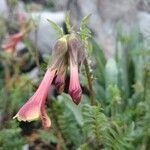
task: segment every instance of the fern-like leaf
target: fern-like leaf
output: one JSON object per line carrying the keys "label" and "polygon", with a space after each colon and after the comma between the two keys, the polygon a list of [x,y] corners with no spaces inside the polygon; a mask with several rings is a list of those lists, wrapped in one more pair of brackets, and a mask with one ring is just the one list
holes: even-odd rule
{"label": "fern-like leaf", "polygon": [[71,25],[70,19],[70,15],[68,11],[65,16],[65,21],[67,29],[67,30],[69,33],[73,32],[73,27]]}
{"label": "fern-like leaf", "polygon": [[91,16],[91,14],[89,15],[84,17],[80,24],[80,32],[79,33],[82,40],[82,41],[86,41],[87,39],[91,37],[91,32],[88,28],[87,25]]}
{"label": "fern-like leaf", "polygon": [[48,19],[47,18],[48,21],[56,32],[56,33],[58,37],[59,38],[63,36],[64,36],[64,34],[63,29],[54,22],[52,20]]}
{"label": "fern-like leaf", "polygon": [[102,110],[100,106],[95,106],[85,105],[83,109],[84,123],[84,130],[86,131],[88,139],[90,136],[90,140],[92,140],[98,147],[102,145],[103,137],[104,132],[107,130],[107,117],[101,112]]}

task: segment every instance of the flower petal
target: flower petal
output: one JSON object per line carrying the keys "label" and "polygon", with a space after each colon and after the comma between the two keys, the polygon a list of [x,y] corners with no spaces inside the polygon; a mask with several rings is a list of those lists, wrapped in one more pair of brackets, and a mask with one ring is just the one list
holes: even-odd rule
{"label": "flower petal", "polygon": [[[73,33],[69,35],[68,42],[69,53],[70,57],[72,60],[72,61],[74,64],[78,64],[80,62],[78,61],[82,61],[80,59],[84,58],[82,57],[84,56],[82,50],[84,51],[84,48],[83,50],[82,45],[79,39],[76,34]],[[83,55],[83,56],[78,57],[80,56],[78,55]]]}
{"label": "flower petal", "polygon": [[82,94],[82,90],[79,82],[78,67],[75,63],[74,65],[71,59],[70,61],[70,80],[69,89],[69,93],[72,98],[74,102],[74,103],[78,105],[80,102]]}
{"label": "flower petal", "polygon": [[[46,98],[48,94],[48,91],[54,77],[56,70],[54,70],[48,69],[46,72],[44,77],[39,87],[35,93],[21,108],[14,118],[16,118],[20,121],[30,121],[38,119],[40,117],[41,117],[43,124],[46,124],[45,126],[49,126],[50,124],[50,120],[49,120],[47,115],[44,109]],[[45,122],[45,121],[43,122],[44,118],[46,118],[46,123]]]}
{"label": "flower petal", "polygon": [[65,75],[66,71],[65,73],[66,69],[66,61],[64,60],[62,64],[61,65],[61,66],[58,70],[56,80],[55,78],[55,83],[56,89],[58,94],[61,94],[64,89],[65,79]]}
{"label": "flower petal", "polygon": [[42,122],[42,126],[45,128],[49,128],[51,125],[51,121],[46,112],[45,107],[44,105],[42,109],[41,107],[41,112],[40,117]]}
{"label": "flower petal", "polygon": [[68,48],[67,44],[67,40],[66,37],[61,37],[63,38],[58,39],[54,46],[52,54],[52,58],[50,63],[50,67],[55,69],[58,68],[56,69],[60,68],[65,59],[65,56],[67,52]]}
{"label": "flower petal", "polygon": [[11,49],[12,51],[13,52],[15,48],[17,43],[22,39],[25,33],[26,32],[21,31],[13,35],[11,35],[6,43],[2,45],[2,48],[6,50],[10,49],[9,50]]}
{"label": "flower petal", "polygon": [[20,121],[30,121],[28,122],[35,120],[39,118],[40,114],[40,109],[39,104],[38,102],[34,100],[35,101],[28,100],[31,102],[28,102],[24,105],[22,107],[19,111],[13,118],[16,118]]}

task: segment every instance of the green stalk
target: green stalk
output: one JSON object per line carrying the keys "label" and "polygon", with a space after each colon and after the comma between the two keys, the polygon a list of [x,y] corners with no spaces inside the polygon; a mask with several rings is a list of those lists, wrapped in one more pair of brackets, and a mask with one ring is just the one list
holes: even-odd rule
{"label": "green stalk", "polygon": [[95,103],[94,96],[93,87],[91,75],[89,69],[89,67],[87,59],[85,57],[84,64],[87,77],[88,84],[89,88],[90,100],[91,105],[94,105]]}

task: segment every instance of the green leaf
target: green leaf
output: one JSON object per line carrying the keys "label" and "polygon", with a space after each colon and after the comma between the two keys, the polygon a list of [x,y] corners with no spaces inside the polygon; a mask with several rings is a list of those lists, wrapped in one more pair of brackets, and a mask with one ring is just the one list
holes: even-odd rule
{"label": "green leaf", "polygon": [[64,36],[64,34],[63,29],[54,22],[52,20],[48,19],[47,19],[49,23],[50,23],[52,27],[56,32],[59,38]]}
{"label": "green leaf", "polygon": [[68,11],[65,15],[65,21],[68,32],[72,33],[71,32],[73,31],[73,27],[71,27],[70,19],[70,15]]}
{"label": "green leaf", "polygon": [[94,39],[95,38],[92,38],[90,39],[92,44],[93,50],[93,54],[96,59],[97,64],[95,65],[97,65],[97,69],[92,73],[95,74],[96,77],[98,77],[97,81],[102,85],[104,86],[105,84],[105,69],[106,59],[104,53],[102,49]]}
{"label": "green leaf", "polygon": [[80,27],[82,28],[86,27],[88,23],[91,16],[91,14],[89,14],[89,15],[84,17],[81,22]]}
{"label": "green leaf", "polygon": [[79,33],[82,40],[82,41],[86,41],[87,39],[91,37],[91,32],[88,28],[87,25],[89,21],[91,14],[89,15],[84,17],[80,24],[80,32]]}
{"label": "green leaf", "polygon": [[66,105],[71,111],[75,117],[78,123],[78,124],[82,126],[83,124],[83,119],[80,108],[73,103],[70,99],[68,95],[64,93],[62,93],[62,96],[59,96],[58,99],[62,99],[61,98],[66,100],[64,101]]}

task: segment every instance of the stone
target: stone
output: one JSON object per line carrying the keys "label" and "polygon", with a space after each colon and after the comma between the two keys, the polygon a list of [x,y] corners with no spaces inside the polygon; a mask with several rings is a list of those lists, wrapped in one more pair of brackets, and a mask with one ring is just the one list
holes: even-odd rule
{"label": "stone", "polygon": [[[67,5],[67,9],[70,11],[72,23],[76,25],[76,28],[79,28],[79,21],[85,16],[92,14],[92,15],[89,22],[89,27],[92,31],[97,42],[100,44],[104,51],[106,58],[114,57],[116,48],[116,36],[118,25],[121,25],[124,32],[128,33],[134,27],[140,26],[141,33],[145,36],[147,33],[143,31],[146,28],[148,28],[149,24],[148,18],[150,10],[150,0],[124,0],[126,1],[120,0],[89,0],[84,1],[76,0],[69,0]],[[142,12],[146,13],[145,15],[140,13]]]}
{"label": "stone", "polygon": [[[52,53],[51,52],[53,48],[53,46],[57,38],[56,32],[55,31],[51,26],[47,19],[49,19],[53,21],[62,27],[63,26],[64,18],[64,12],[55,12],[57,13],[49,12],[38,12],[34,13],[27,14],[29,18],[31,16],[33,20],[34,20],[37,25],[37,28],[29,33],[29,37],[35,45],[35,43],[37,43],[37,47],[40,52],[43,56],[44,54],[48,55]],[[37,41],[37,42],[34,41],[38,40]]]}

